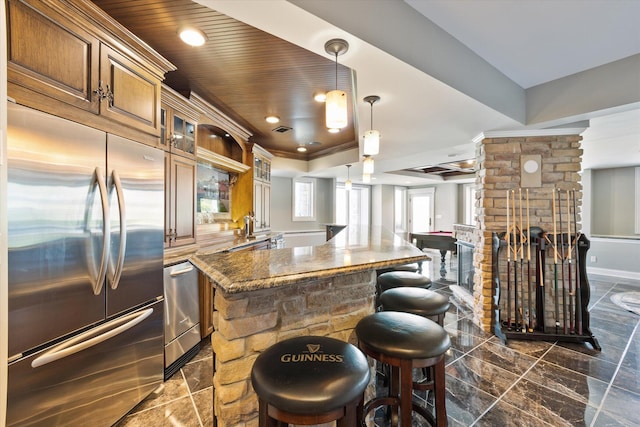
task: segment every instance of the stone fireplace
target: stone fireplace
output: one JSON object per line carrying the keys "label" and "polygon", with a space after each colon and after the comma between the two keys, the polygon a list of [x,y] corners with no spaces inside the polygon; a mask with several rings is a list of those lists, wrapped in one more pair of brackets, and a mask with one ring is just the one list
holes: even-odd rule
{"label": "stone fireplace", "polygon": [[[553,188],[565,191],[575,189],[579,213],[582,199],[582,187],[580,174],[582,153],[581,144],[583,128],[560,128],[544,130],[530,130],[526,132],[489,132],[481,135],[475,139],[477,164],[476,181],[476,226],[456,230],[457,238],[473,244],[473,291],[471,296],[454,291],[455,295],[473,309],[475,323],[486,331],[491,331],[494,324],[494,307],[498,302],[494,300],[494,282],[492,276],[492,233],[506,232],[506,192],[510,190],[526,187],[529,193],[532,224],[548,231],[552,224],[552,209],[550,197]],[[533,180],[529,175],[530,167],[525,168],[524,163],[532,158],[538,159],[536,175]]]}

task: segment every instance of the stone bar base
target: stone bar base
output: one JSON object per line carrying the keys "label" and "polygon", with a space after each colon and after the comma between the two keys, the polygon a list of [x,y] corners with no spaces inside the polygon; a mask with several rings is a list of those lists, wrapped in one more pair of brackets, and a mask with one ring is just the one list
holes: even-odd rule
{"label": "stone bar base", "polygon": [[[363,317],[374,312],[375,283],[376,275],[374,270],[311,280],[303,280],[292,285],[232,294],[224,293],[213,285],[215,292],[213,317],[215,330],[211,337],[214,355],[214,412],[219,427],[258,427],[258,401],[251,385],[250,375],[254,361],[261,352],[278,341],[297,336],[312,335],[328,336],[357,344],[354,329],[358,321]],[[373,392],[373,383],[368,394]]]}

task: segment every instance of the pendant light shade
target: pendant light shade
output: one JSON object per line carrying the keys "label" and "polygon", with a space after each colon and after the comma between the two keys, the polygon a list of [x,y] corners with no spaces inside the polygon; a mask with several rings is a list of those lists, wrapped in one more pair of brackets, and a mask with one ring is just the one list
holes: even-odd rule
{"label": "pendant light shade", "polygon": [[363,181],[363,183],[370,183],[371,181],[371,175],[366,173],[363,173],[362,179]]}
{"label": "pendant light shade", "polygon": [[373,129],[373,104],[379,101],[381,97],[374,95],[364,97],[364,101],[369,103],[371,108],[370,130],[365,132],[364,137],[364,143],[363,154],[366,156],[371,156],[379,154],[379,145],[381,136],[379,131]]}
{"label": "pendant light shade", "polygon": [[338,90],[334,90],[326,93],[326,126],[331,129],[340,129],[346,127],[348,123],[347,112],[347,97],[346,92]]}
{"label": "pendant light shade", "polygon": [[325,51],[330,54],[335,56],[335,77],[336,85],[335,89],[326,94],[325,109],[326,107],[326,127],[330,129],[341,129],[347,126],[348,122],[347,97],[346,92],[338,90],[338,64],[337,57],[347,52],[349,45],[345,40],[339,39],[332,39],[325,43]]}
{"label": "pendant light shade", "polygon": [[376,130],[370,130],[365,132],[364,137],[364,147],[363,151],[364,155],[376,155],[379,153],[379,149],[380,133]]}
{"label": "pendant light shade", "polygon": [[369,156],[365,156],[365,158],[363,162],[363,174],[373,174],[374,172],[374,160],[373,158]]}
{"label": "pendant light shade", "polygon": [[351,191],[352,189],[352,180],[351,182],[349,173],[351,165],[346,165],[348,173],[348,177],[346,181],[345,182],[345,190],[347,191]]}

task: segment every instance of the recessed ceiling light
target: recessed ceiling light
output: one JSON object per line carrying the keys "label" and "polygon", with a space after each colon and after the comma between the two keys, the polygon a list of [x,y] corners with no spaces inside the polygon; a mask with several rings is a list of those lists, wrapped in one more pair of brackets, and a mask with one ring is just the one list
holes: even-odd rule
{"label": "recessed ceiling light", "polygon": [[182,41],[191,46],[202,46],[205,42],[207,38],[205,34],[201,30],[191,27],[186,27],[180,31],[179,35]]}
{"label": "recessed ceiling light", "polygon": [[336,128],[329,128],[328,131],[330,133],[336,133],[340,132],[340,129]]}
{"label": "recessed ceiling light", "polygon": [[265,117],[265,120],[269,123],[270,123],[274,124],[279,122],[280,120],[281,119],[277,116],[272,115]]}
{"label": "recessed ceiling light", "polygon": [[297,149],[298,152],[306,152],[307,150],[308,149],[304,146],[298,146]]}
{"label": "recessed ceiling light", "polygon": [[317,102],[326,102],[326,93],[318,93],[314,95],[314,100]]}

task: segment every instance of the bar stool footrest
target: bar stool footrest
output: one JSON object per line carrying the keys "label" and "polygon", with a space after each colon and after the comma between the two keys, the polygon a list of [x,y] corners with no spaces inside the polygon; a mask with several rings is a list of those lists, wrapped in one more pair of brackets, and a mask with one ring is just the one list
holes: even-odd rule
{"label": "bar stool footrest", "polygon": [[417,413],[421,416],[433,427],[435,427],[437,424],[435,417],[425,408],[419,405],[415,402],[412,402],[412,410]]}

